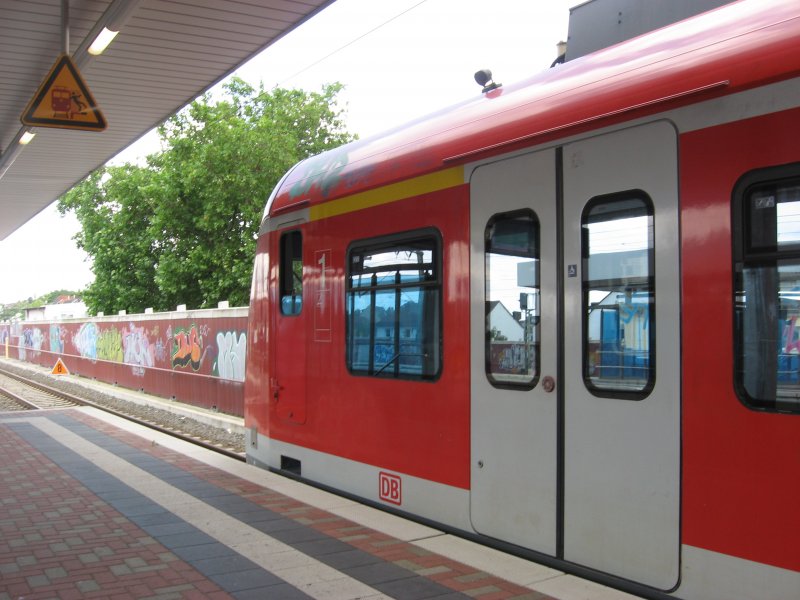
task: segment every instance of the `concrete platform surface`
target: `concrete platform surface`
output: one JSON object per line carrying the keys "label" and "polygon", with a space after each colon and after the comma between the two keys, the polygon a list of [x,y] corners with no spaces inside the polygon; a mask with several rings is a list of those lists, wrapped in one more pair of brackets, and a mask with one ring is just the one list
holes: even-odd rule
{"label": "concrete platform surface", "polygon": [[431,598],[622,600],[630,596],[379,511],[217,454],[87,407],[78,409],[0,414],[0,600],[107,598],[114,600],[192,598],[282,599]]}

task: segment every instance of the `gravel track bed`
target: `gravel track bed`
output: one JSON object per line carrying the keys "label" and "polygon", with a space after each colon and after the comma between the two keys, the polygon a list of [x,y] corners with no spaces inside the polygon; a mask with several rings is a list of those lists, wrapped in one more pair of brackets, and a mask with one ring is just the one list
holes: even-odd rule
{"label": "gravel track bed", "polygon": [[63,391],[97,404],[182,433],[239,453],[245,453],[244,435],[219,427],[215,427],[195,420],[189,417],[156,407],[124,400],[75,383],[59,379],[31,370],[19,368],[4,361],[1,366],[8,371]]}
{"label": "gravel track bed", "polygon": [[15,400],[0,395],[0,412],[23,411],[31,409],[20,404]]}

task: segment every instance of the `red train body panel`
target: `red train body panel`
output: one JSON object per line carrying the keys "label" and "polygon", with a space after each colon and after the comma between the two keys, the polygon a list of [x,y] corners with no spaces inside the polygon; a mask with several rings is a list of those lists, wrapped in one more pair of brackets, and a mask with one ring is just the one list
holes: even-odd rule
{"label": "red train body panel", "polygon": [[269,200],[258,243],[250,311],[245,409],[251,461],[453,529],[645,596],[693,598],[787,598],[800,594],[800,519],[794,509],[800,496],[800,335],[800,225],[800,65],[800,8],[792,3],[744,0],[585,57],[379,136],[342,147],[299,164],[285,176]]}
{"label": "red train body panel", "polygon": [[758,510],[766,503],[799,497],[800,490],[797,416],[752,411],[739,403],[731,383],[735,380],[731,361],[733,310],[733,280],[731,246],[730,192],[742,174],[761,167],[800,160],[798,146],[784,132],[800,130],[800,108],[683,135],[681,148],[682,192],[683,329],[692,336],[683,348],[683,431],[684,439],[683,530],[686,543],[800,572],[800,554],[794,541],[800,533],[800,524],[779,510]]}

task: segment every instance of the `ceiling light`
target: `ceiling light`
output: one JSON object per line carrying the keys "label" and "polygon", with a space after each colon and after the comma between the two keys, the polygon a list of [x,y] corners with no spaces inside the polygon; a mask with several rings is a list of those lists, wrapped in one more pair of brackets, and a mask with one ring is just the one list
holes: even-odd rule
{"label": "ceiling light", "polygon": [[32,141],[36,134],[29,130],[23,133],[19,140],[19,144],[24,145],[26,145]]}
{"label": "ceiling light", "polygon": [[91,45],[88,49],[88,53],[92,55],[100,55],[108,46],[113,40],[119,32],[110,30],[105,26],[97,36]]}

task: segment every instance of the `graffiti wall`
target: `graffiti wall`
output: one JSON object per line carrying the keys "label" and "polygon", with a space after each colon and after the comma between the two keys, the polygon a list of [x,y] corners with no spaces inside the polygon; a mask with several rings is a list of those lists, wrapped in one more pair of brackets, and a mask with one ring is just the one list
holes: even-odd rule
{"label": "graffiti wall", "polygon": [[8,339],[10,357],[51,367],[60,357],[71,373],[232,414],[243,416],[243,387],[247,340],[247,307],[141,315],[134,315],[68,320],[56,322],[18,322],[0,325],[0,342],[4,347]]}

